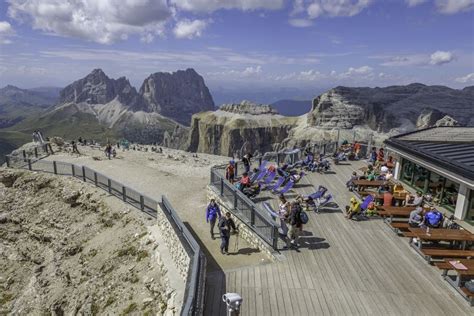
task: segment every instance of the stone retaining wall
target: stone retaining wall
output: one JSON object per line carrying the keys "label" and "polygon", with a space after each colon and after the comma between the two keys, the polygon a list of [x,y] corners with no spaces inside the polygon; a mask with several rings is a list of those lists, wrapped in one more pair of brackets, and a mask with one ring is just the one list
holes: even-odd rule
{"label": "stone retaining wall", "polygon": [[166,245],[170,252],[172,258],[178,269],[180,274],[184,281],[186,281],[190,267],[191,258],[188,253],[173,226],[166,215],[164,211],[158,206],[157,218],[157,222]]}
{"label": "stone retaining wall", "polygon": [[279,255],[271,246],[262,239],[245,223],[241,221],[238,217],[234,215],[233,207],[228,202],[223,200],[221,196],[215,190],[211,185],[207,185],[207,194],[208,200],[213,199],[218,203],[223,213],[227,212],[227,211],[231,213],[237,227],[238,227],[238,231],[239,237],[247,242],[254,247],[258,249],[268,257],[271,261],[276,261]]}

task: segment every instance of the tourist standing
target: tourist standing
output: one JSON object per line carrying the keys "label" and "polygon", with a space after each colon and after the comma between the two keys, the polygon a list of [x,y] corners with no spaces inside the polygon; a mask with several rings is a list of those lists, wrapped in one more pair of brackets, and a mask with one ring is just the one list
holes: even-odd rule
{"label": "tourist standing", "polygon": [[289,234],[290,242],[291,246],[297,249],[299,247],[298,240],[303,228],[303,224],[301,220],[301,212],[302,210],[300,204],[296,202],[292,202],[291,205],[290,221],[289,222],[291,226],[290,225]]}
{"label": "tourist standing", "polygon": [[105,149],[105,153],[109,160],[111,159],[112,153],[112,147],[110,143],[108,143]]}
{"label": "tourist standing", "polygon": [[230,233],[231,227],[235,232],[236,228],[234,221],[231,219],[231,215],[230,212],[226,212],[225,216],[221,217],[219,221],[218,227],[220,231],[221,240],[221,244],[220,249],[222,254],[228,254],[228,250],[230,239]]}
{"label": "tourist standing", "polygon": [[226,175],[226,179],[231,183],[234,183],[235,177],[235,163],[232,159],[227,166],[225,170]]}
{"label": "tourist standing", "polygon": [[250,154],[247,154],[242,158],[242,162],[244,166],[245,172],[248,174],[250,171],[250,167],[251,163],[250,158],[251,160],[251,156]]}
{"label": "tourist standing", "polygon": [[214,233],[214,229],[216,222],[217,218],[221,219],[221,212],[219,207],[215,201],[215,199],[211,199],[209,204],[206,210],[206,222],[211,224],[210,225],[210,230],[211,238],[215,240]]}

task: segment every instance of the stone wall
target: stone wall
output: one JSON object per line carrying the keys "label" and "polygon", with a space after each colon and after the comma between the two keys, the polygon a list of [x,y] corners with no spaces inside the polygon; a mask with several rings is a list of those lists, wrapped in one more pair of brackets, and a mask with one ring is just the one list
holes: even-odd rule
{"label": "stone wall", "polygon": [[247,242],[252,246],[258,249],[267,256],[270,260],[274,261],[278,260],[279,254],[269,245],[254,232],[249,226],[234,215],[234,210],[230,203],[224,200],[219,194],[213,186],[208,185],[207,190],[207,194],[208,200],[213,199],[218,203],[223,213],[230,212],[238,228],[238,236]]}
{"label": "stone wall", "polygon": [[165,211],[161,210],[160,206],[158,206],[157,218],[157,222],[166,245],[170,252],[172,258],[178,269],[180,274],[184,281],[186,281],[190,267],[191,259],[187,251],[178,235],[170,221],[166,215]]}

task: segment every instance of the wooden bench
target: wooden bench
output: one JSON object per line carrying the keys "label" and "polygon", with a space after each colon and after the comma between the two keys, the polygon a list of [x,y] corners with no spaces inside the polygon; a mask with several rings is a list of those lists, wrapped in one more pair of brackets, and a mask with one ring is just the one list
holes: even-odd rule
{"label": "wooden bench", "polygon": [[393,221],[391,222],[389,222],[389,224],[394,231],[398,234],[402,234],[404,232],[408,232],[410,227],[408,223],[409,222]]}
{"label": "wooden bench", "polygon": [[414,238],[417,236],[417,235],[409,231],[405,231],[401,233],[403,237]]}
{"label": "wooden bench", "polygon": [[462,250],[454,249],[432,248],[423,248],[422,247],[421,252],[425,257],[425,258],[428,262],[432,262],[432,258],[442,258],[440,259],[449,258],[467,258],[474,257],[474,250]]}

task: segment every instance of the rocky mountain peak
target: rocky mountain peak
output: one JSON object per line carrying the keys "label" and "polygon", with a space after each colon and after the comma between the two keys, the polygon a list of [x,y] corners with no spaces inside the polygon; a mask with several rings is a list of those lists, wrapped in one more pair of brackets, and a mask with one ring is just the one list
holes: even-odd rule
{"label": "rocky mountain peak", "polygon": [[185,70],[180,70],[172,73],[162,72],[153,73],[145,80],[140,89],[140,93],[147,103],[148,111],[161,113],[163,115],[172,118],[185,125],[190,125],[192,114],[204,111],[213,110],[215,106],[211,95],[202,77],[194,69],[190,68]]}
{"label": "rocky mountain peak", "polygon": [[276,110],[269,105],[258,104],[250,101],[245,100],[238,104],[225,104],[220,107],[219,110],[232,113],[240,114],[261,115],[266,114],[270,114],[274,115],[279,114]]}

